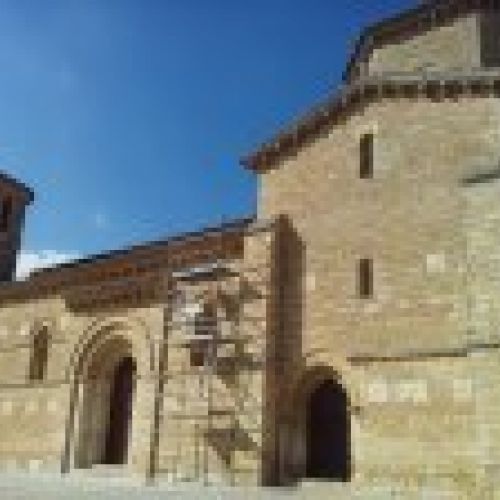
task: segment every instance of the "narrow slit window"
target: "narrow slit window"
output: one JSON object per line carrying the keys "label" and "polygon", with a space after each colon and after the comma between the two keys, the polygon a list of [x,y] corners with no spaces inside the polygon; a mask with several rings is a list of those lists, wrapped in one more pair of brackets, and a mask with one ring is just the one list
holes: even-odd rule
{"label": "narrow slit window", "polygon": [[374,140],[374,136],[371,132],[360,137],[360,164],[359,166],[360,170],[359,174],[361,179],[373,178],[373,162]]}
{"label": "narrow slit window", "polygon": [[31,356],[29,374],[29,378],[33,381],[37,380],[39,381],[45,379],[48,357],[48,347],[49,339],[47,327],[44,327],[35,333],[33,339]]}
{"label": "narrow slit window", "polygon": [[358,267],[358,274],[359,296],[363,298],[368,298],[373,296],[373,261],[367,258],[363,258],[359,260]]}
{"label": "narrow slit window", "polygon": [[10,222],[12,214],[12,201],[10,197],[6,197],[1,200],[0,205],[0,231],[4,232],[8,230],[10,225]]}

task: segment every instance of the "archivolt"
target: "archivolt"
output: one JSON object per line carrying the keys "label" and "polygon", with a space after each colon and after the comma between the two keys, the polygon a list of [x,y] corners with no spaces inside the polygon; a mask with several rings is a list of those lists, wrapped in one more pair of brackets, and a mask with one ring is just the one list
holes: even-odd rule
{"label": "archivolt", "polygon": [[138,359],[139,365],[146,366],[150,372],[154,371],[156,366],[155,342],[145,322],[139,319],[126,317],[116,317],[109,319],[102,319],[100,318],[93,320],[80,336],[70,356],[67,371],[68,380],[72,383],[80,376],[85,363],[99,347],[111,336],[118,334],[123,338],[130,342],[134,356],[136,356],[140,353],[148,353],[147,359]]}
{"label": "archivolt", "polygon": [[53,318],[45,317],[40,317],[35,319],[29,323],[29,332],[30,336],[32,336],[41,330],[45,328],[51,333],[55,331],[56,327],[56,322]]}
{"label": "archivolt", "polygon": [[304,401],[319,384],[326,380],[333,380],[341,386],[347,391],[346,386],[340,374],[332,367],[325,365],[316,365],[306,369],[304,373],[300,376],[293,386],[291,408],[301,408]]}

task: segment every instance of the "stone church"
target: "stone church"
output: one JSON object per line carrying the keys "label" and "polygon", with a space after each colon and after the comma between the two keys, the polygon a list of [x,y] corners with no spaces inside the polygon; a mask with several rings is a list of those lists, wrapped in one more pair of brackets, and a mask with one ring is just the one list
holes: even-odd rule
{"label": "stone church", "polygon": [[440,485],[457,498],[487,498],[500,482],[500,41],[500,0],[433,0],[367,28],[356,43],[337,92],[241,161],[258,177],[258,214],[217,227],[89,257],[39,271],[22,281],[14,279],[25,210],[35,199],[32,190],[4,173],[0,178],[0,470],[50,470],[68,474],[100,474],[104,469],[154,481],[217,483],[232,485],[292,485],[320,479],[351,488],[381,484]]}

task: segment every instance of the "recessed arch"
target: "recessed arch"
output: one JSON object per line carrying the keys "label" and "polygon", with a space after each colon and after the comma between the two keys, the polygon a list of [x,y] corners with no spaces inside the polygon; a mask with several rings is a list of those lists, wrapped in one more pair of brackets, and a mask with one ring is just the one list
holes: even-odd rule
{"label": "recessed arch", "polygon": [[156,347],[156,341],[151,334],[148,326],[142,319],[126,317],[115,317],[110,319],[96,318],[91,322],[79,336],[71,353],[66,370],[66,374],[72,386],[81,373],[84,361],[89,355],[91,351],[97,349],[99,343],[103,341],[107,335],[119,331],[121,336],[128,339],[135,353],[141,353],[141,370],[152,372],[156,369],[157,362]]}
{"label": "recessed arch", "polygon": [[100,342],[96,349],[90,351],[82,366],[79,382],[78,434],[76,442],[74,462],[77,467],[90,467],[96,464],[125,464],[128,460],[129,435],[131,427],[132,409],[135,381],[136,363],[130,342],[117,332],[105,336],[104,341]]}
{"label": "recessed arch", "polygon": [[351,419],[349,398],[341,378],[337,372],[328,366],[316,366],[307,370],[305,374],[298,380],[292,400],[292,406],[295,410],[294,443],[291,454],[292,466],[296,479],[305,478],[344,482],[351,479]]}
{"label": "recessed arch", "polygon": [[135,381],[136,364],[135,359],[131,356],[124,356],[114,369],[111,391],[111,396],[109,399],[109,419],[105,437],[104,448],[102,462],[108,464],[122,464],[126,462],[128,457],[128,451],[130,424],[132,413],[132,409]]}
{"label": "recessed arch", "polygon": [[[101,367],[100,378],[106,381],[102,386],[104,393],[111,390],[114,371],[125,358],[129,357],[132,361],[125,385],[136,387],[141,378],[148,379],[155,372],[158,360],[157,353],[157,344],[143,321],[137,318],[116,317],[109,319],[95,318],[79,337],[70,356],[67,368],[67,374],[70,385],[69,411],[66,425],[64,451],[61,462],[61,469],[64,473],[76,466],[86,467],[103,460],[106,428],[101,420],[100,430],[101,434],[100,438],[101,444],[94,447],[80,449],[78,444],[82,441],[81,426],[86,420],[81,414],[94,406],[85,403],[86,383],[92,380],[92,372],[99,373],[96,367]],[[87,391],[87,395],[94,394],[87,401],[95,401],[94,407],[99,409],[97,392]],[[133,441],[129,442],[130,453],[133,453]],[[101,418],[110,418],[104,412]],[[108,409],[104,402],[101,406]],[[127,432],[132,432],[130,425]]]}
{"label": "recessed arch", "polygon": [[310,478],[340,481],[347,481],[350,476],[350,420],[347,397],[345,390],[336,380],[329,378],[318,384],[310,394],[306,402],[306,465],[305,476]]}

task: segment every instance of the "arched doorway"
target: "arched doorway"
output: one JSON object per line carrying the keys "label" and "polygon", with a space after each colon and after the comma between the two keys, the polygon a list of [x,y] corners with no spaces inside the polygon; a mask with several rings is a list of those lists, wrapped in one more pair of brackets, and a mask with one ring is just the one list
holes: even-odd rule
{"label": "arched doorway", "polygon": [[126,356],[120,361],[115,369],[111,389],[111,395],[109,401],[109,414],[103,458],[103,463],[108,464],[119,464],[126,463],[127,459],[129,427],[131,418],[132,400],[134,386],[135,366],[135,362],[131,356]]}
{"label": "arched doorway", "polygon": [[75,452],[75,466],[82,468],[89,468],[96,464],[125,464],[128,460],[129,436],[131,428],[135,382],[136,364],[131,352],[131,346],[126,340],[118,336],[112,336],[103,343],[88,353],[88,359],[81,374],[79,403],[78,442]]}
{"label": "arched doorway", "polygon": [[306,411],[306,477],[311,478],[338,481],[348,481],[350,476],[350,420],[347,397],[343,387],[332,379],[327,379],[315,386],[309,396]]}

